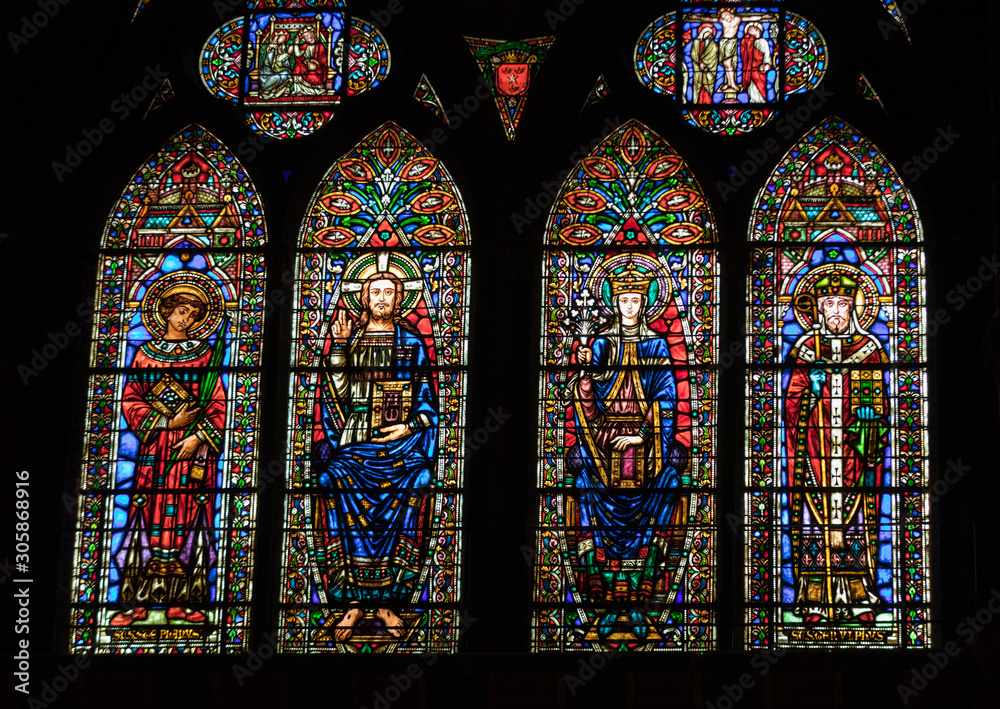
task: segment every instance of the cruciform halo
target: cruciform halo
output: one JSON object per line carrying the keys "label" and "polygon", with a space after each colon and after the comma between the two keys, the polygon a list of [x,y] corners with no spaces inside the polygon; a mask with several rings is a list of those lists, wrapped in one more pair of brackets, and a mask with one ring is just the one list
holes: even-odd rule
{"label": "cruciform halo", "polygon": [[361,310],[361,292],[366,281],[374,274],[388,272],[394,274],[403,284],[404,291],[400,309],[404,317],[412,311],[419,300],[424,288],[424,280],[421,269],[416,262],[401,253],[379,252],[361,255],[346,267],[342,283],[343,299],[352,311],[357,312]]}

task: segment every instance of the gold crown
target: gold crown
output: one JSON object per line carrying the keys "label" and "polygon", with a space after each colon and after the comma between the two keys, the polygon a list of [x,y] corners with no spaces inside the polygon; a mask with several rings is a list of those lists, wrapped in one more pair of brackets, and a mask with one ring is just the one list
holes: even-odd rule
{"label": "gold crown", "polygon": [[858,289],[858,285],[857,280],[844,271],[838,270],[833,270],[816,282],[813,288],[813,292],[816,298],[835,296],[841,296],[854,298]]}
{"label": "gold crown", "polygon": [[498,59],[500,64],[533,64],[535,57],[531,54],[520,49],[506,49],[495,56],[495,59]]}
{"label": "gold crown", "polygon": [[653,277],[645,273],[638,268],[635,263],[629,262],[627,266],[621,271],[609,277],[611,283],[613,296],[616,297],[622,294],[630,293],[635,293],[646,295]]}

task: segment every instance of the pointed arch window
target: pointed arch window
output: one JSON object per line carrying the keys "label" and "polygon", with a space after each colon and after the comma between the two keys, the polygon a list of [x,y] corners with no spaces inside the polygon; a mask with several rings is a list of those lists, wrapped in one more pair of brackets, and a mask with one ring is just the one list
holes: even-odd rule
{"label": "pointed arch window", "polygon": [[898,174],[876,146],[848,124],[832,117],[809,132],[782,159],[759,194],[750,227],[752,263],[749,279],[746,495],[747,646],[891,648],[923,646],[929,643],[929,527],[926,422],[925,277],[921,227],[913,200]]}
{"label": "pointed arch window", "polygon": [[251,568],[255,531],[259,372],[262,343],[265,228],[260,200],[248,176],[230,151],[202,127],[190,126],[173,137],[138,169],[113,210],[102,239],[97,280],[85,440],[75,547],[70,649],[79,652],[245,652],[250,618]]}
{"label": "pointed arch window", "polygon": [[715,481],[717,386],[717,318],[718,270],[713,216],[697,181],[683,159],[653,131],[633,119],[611,134],[577,165],[558,195],[545,232],[539,421],[538,516],[532,644],[533,651],[597,650],[705,650],[715,648]]}
{"label": "pointed arch window", "polygon": [[452,652],[458,641],[467,353],[470,232],[463,202],[449,173],[411,134],[388,122],[365,137],[331,167],[315,194],[300,231],[293,330],[289,472],[286,509],[280,647],[291,652]]}

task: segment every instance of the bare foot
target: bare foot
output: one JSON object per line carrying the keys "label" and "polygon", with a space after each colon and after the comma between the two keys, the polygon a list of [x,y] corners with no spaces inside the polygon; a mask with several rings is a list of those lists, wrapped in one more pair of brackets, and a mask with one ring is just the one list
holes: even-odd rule
{"label": "bare foot", "polygon": [[358,608],[352,608],[346,612],[340,620],[335,626],[334,638],[339,642],[345,642],[350,638],[353,632],[353,627],[362,616],[362,611]]}
{"label": "bare foot", "polygon": [[390,609],[378,609],[376,615],[384,624],[389,633],[396,638],[402,637],[405,624],[401,618]]}

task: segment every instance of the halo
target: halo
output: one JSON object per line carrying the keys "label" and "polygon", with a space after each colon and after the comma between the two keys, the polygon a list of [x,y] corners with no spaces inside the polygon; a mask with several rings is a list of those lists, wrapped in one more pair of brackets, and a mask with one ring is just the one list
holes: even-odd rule
{"label": "halo", "polygon": [[203,319],[188,330],[188,337],[194,339],[201,339],[215,331],[218,327],[225,312],[225,304],[220,288],[209,276],[195,271],[178,271],[163,276],[151,284],[143,297],[141,305],[141,316],[144,325],[149,332],[162,334],[166,332],[166,323],[160,314],[158,305],[161,299],[170,295],[185,294],[202,301],[206,306],[206,313]]}
{"label": "halo", "polygon": [[[818,280],[831,271],[849,271],[858,282],[858,290],[855,296],[855,305],[859,323],[864,330],[868,330],[876,321],[880,309],[878,289],[872,277],[856,267],[843,263],[827,263],[812,269],[801,277],[792,295],[792,308],[799,324],[808,331],[813,325],[813,308],[816,304],[812,292],[812,288]],[[813,307],[807,307],[810,302]]]}
{"label": "halo", "polygon": [[647,297],[649,301],[646,310],[646,321],[654,321],[661,317],[668,307],[672,293],[670,278],[664,266],[654,257],[641,253],[625,253],[608,257],[594,267],[587,281],[592,293],[599,293],[604,304],[613,313],[617,312],[617,307],[612,297],[611,278],[632,264],[651,279]]}
{"label": "halo", "polygon": [[361,291],[368,278],[376,273],[385,272],[393,273],[403,283],[404,289],[403,299],[401,303],[401,312],[404,317],[411,312],[419,300],[424,288],[424,280],[420,266],[404,254],[384,252],[365,254],[352,261],[345,270],[342,282],[342,297],[352,311],[358,312],[362,309],[361,300]]}

